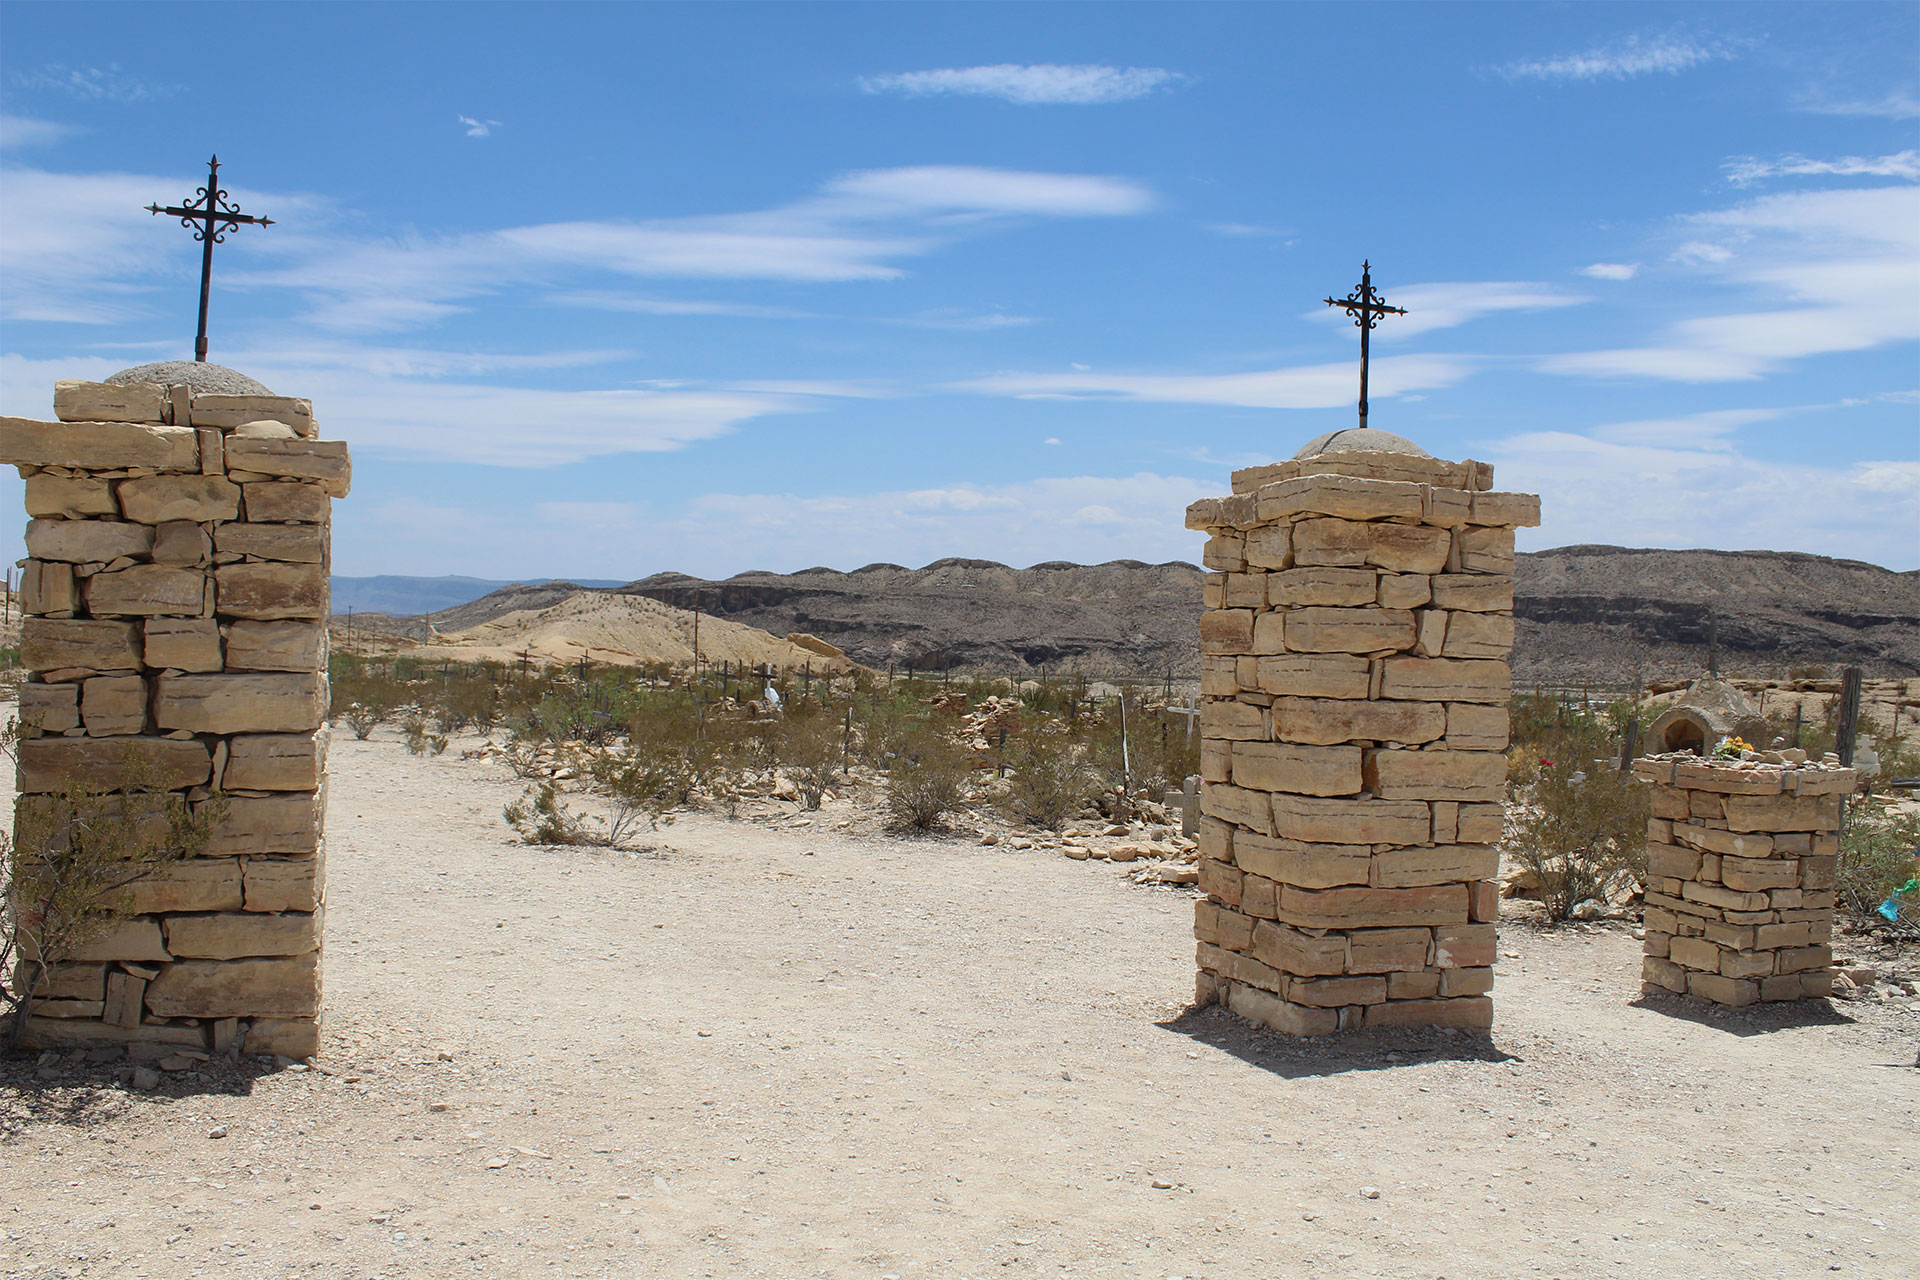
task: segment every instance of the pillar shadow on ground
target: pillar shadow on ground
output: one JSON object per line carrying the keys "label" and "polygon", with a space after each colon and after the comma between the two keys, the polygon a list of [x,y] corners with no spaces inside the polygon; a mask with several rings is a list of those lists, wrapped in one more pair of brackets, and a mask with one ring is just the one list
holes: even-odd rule
{"label": "pillar shadow on ground", "polygon": [[1258,1027],[1216,1006],[1193,1007],[1156,1026],[1229,1053],[1255,1067],[1289,1079],[1335,1075],[1354,1071],[1381,1070],[1445,1061],[1497,1064],[1524,1061],[1496,1045],[1486,1033],[1433,1028],[1397,1027],[1356,1030],[1323,1037],[1296,1038]]}
{"label": "pillar shadow on ground", "polygon": [[1739,1007],[1710,1004],[1662,991],[1646,992],[1628,1004],[1630,1008],[1642,1009],[1742,1037],[1749,1037],[1802,1027],[1853,1025],[1857,1020],[1836,1008],[1826,999],[1760,1003]]}
{"label": "pillar shadow on ground", "polygon": [[249,1096],[256,1081],[283,1069],[271,1059],[257,1058],[205,1062],[195,1072],[158,1072],[158,1083],[150,1090],[138,1090],[127,1077],[131,1064],[57,1061],[50,1078],[42,1075],[39,1057],[31,1052],[12,1058],[0,1058],[0,1144],[25,1132],[30,1125],[89,1129],[114,1117],[128,1101],[148,1100],[159,1104],[212,1095]]}

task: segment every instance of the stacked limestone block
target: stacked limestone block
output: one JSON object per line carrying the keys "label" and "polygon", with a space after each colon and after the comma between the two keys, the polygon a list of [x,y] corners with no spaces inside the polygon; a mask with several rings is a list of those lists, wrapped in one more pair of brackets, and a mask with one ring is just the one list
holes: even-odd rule
{"label": "stacked limestone block", "polygon": [[1539,522],[1536,496],[1492,492],[1489,465],[1370,450],[1318,454],[1234,474],[1234,495],[1193,504],[1187,526],[1208,531],[1202,641],[1202,804],[1197,996],[1289,1034],[1314,1035],[1362,1026],[1418,1024],[1481,1028],[1491,1026],[1498,860],[1508,739],[1514,528]]}
{"label": "stacked limestone block", "polygon": [[230,806],[203,853],[133,887],[130,916],[53,971],[26,1029],[30,1044],[127,1045],[133,1052],[228,1049],[307,1056],[315,1050],[319,1014],[331,499],[347,494],[351,468],[345,443],[317,439],[309,401],[277,397],[195,394],[186,387],[61,382],[55,396],[57,423],[0,417],[0,459],[20,468],[29,516],[22,584],[22,661],[32,674],[20,693],[19,806],[52,806],[50,793],[71,777],[112,785],[132,756],[195,806],[221,792]]}
{"label": "stacked limestone block", "polygon": [[1729,1006],[1827,996],[1832,990],[1831,944],[1841,807],[1857,781],[1855,771],[1832,765],[1707,760],[1683,753],[1638,759],[1634,773],[1651,784],[1643,973],[1646,990],[1661,989]]}

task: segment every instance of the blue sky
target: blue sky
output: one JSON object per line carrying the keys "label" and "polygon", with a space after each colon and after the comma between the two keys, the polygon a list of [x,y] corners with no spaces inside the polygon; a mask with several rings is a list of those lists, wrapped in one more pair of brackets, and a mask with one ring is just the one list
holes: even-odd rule
{"label": "blue sky", "polygon": [[765,5],[84,5],[13,2],[0,17],[0,406],[8,414],[47,416],[53,382],[191,354],[199,252],[188,231],[143,209],[192,196],[216,150],[233,200],[277,225],[242,230],[216,251],[211,357],[313,402],[324,433],[353,443],[356,490],[337,511],[336,572],[617,578],[975,556],[1010,561],[1198,558],[1184,504],[1354,418],[1357,333],[1317,300],[1351,290],[1364,256],[1387,299],[1410,310],[1376,332],[1372,421],[1444,456],[1494,461],[1501,486],[1543,493],[1544,521],[1521,545],[1766,546],[1920,567],[1920,7],[1891,4]]}

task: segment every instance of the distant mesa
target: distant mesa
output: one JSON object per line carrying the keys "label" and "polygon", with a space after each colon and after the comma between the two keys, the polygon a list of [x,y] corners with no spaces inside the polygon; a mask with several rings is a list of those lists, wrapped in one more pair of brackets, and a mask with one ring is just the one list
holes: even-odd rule
{"label": "distant mesa", "polygon": [[1328,454],[1371,451],[1405,454],[1420,457],[1432,457],[1430,453],[1405,437],[1378,429],[1357,427],[1337,430],[1315,437],[1293,455],[1296,460]]}
{"label": "distant mesa", "polygon": [[106,384],[119,385],[154,383],[169,386],[185,385],[196,393],[230,395],[252,395],[269,396],[274,393],[262,383],[233,369],[215,364],[191,361],[169,361],[141,365],[121,371],[105,379]]}

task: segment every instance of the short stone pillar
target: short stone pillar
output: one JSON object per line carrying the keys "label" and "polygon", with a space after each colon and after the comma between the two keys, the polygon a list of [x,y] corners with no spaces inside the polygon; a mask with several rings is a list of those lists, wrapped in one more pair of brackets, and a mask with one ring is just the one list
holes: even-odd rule
{"label": "short stone pillar", "polygon": [[148,1056],[186,1049],[313,1054],[320,1010],[331,499],[347,495],[351,468],[345,443],[318,439],[309,401],[278,397],[236,372],[201,363],[133,369],[107,383],[59,382],[55,422],[0,417],[0,461],[19,466],[29,516],[22,580],[22,661],[32,674],[21,690],[17,805],[53,805],[52,793],[75,778],[111,789],[131,758],[194,806],[222,794],[228,809],[201,854],[132,886],[127,916],[53,969],[25,1027],[28,1045],[124,1046]]}
{"label": "short stone pillar", "polygon": [[1493,492],[1490,465],[1439,461],[1398,436],[1361,428],[1319,438],[1288,462],[1236,472],[1231,497],[1201,500],[1188,510],[1187,527],[1208,531],[1202,646],[1202,805],[1197,997],[1292,1035],[1380,1025],[1490,1026],[1508,726],[1515,527],[1538,524],[1537,496]]}
{"label": "short stone pillar", "polygon": [[1711,760],[1680,753],[1636,759],[1634,773],[1651,784],[1643,971],[1644,986],[1730,1006],[1828,996],[1832,990],[1831,945],[1842,802],[1857,781],[1855,771],[1837,766],[1758,760]]}

